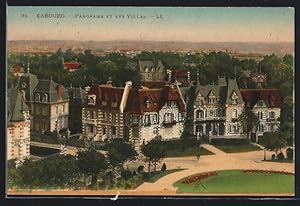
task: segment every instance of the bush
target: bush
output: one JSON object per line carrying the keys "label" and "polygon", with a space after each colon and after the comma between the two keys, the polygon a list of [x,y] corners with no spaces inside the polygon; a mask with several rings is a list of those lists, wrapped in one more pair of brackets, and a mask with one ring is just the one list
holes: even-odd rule
{"label": "bush", "polygon": [[242,145],[249,144],[249,139],[223,139],[219,138],[221,139],[211,139],[211,144],[216,145]]}
{"label": "bush", "polygon": [[132,178],[133,174],[128,170],[123,170],[121,173],[121,177],[125,180],[127,181],[128,180],[131,178]]}
{"label": "bush", "polygon": [[144,171],[144,167],[145,166],[141,165],[137,168],[137,172],[140,173],[142,173]]}
{"label": "bush", "polygon": [[286,152],[287,156],[287,160],[288,159],[292,160],[293,158],[293,149],[291,148],[287,148]]}
{"label": "bush", "polygon": [[271,159],[274,160],[276,159],[276,155],[274,154],[272,154]]}
{"label": "bush", "polygon": [[166,164],[164,162],[161,169],[161,172],[165,172],[167,169]]}
{"label": "bush", "polygon": [[284,156],[282,152],[278,154],[277,157],[278,160],[283,160],[284,158]]}

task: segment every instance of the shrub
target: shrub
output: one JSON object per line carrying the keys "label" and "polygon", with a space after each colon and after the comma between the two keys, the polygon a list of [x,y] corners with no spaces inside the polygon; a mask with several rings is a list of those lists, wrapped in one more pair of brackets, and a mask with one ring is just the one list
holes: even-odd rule
{"label": "shrub", "polygon": [[132,173],[133,176],[137,175],[137,173],[138,172],[134,171]]}
{"label": "shrub", "polygon": [[123,170],[121,173],[121,177],[125,180],[127,181],[128,180],[133,176],[132,173],[128,170]]}
{"label": "shrub", "polygon": [[280,152],[277,156],[278,161],[279,160],[283,160],[284,158],[284,156],[282,152]]}
{"label": "shrub", "polygon": [[167,167],[165,163],[163,163],[161,170],[161,172],[165,172],[167,169]]}
{"label": "shrub", "polygon": [[137,172],[140,173],[142,173],[144,171],[144,167],[145,166],[141,165],[137,168]]}
{"label": "shrub", "polygon": [[292,160],[293,158],[293,149],[291,148],[287,148],[286,152],[287,156],[287,160],[288,159]]}
{"label": "shrub", "polygon": [[276,156],[275,154],[272,154],[271,159],[274,160],[275,160]]}

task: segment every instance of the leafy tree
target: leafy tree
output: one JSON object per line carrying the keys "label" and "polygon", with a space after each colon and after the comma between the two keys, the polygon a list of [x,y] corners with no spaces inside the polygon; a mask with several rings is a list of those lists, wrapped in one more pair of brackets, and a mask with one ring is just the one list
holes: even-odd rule
{"label": "leafy tree", "polygon": [[287,144],[286,140],[281,137],[279,132],[265,132],[263,136],[263,137],[265,140],[265,149],[273,151],[275,151],[276,155],[278,152],[278,151],[282,151],[280,150],[287,145]]}
{"label": "leafy tree", "polygon": [[110,163],[113,169],[114,172],[115,170],[115,168],[121,166],[123,170],[123,165],[125,161],[134,159],[137,155],[137,153],[134,149],[132,145],[132,144],[125,142],[124,139],[113,139],[112,142],[107,145],[108,149],[108,151],[107,155]]}
{"label": "leafy tree", "polygon": [[94,187],[97,185],[97,181],[98,177],[99,174],[104,172],[107,169],[108,165],[104,155],[97,151],[94,147],[91,147],[87,150],[79,150],[77,154],[78,162],[77,160],[77,165],[81,173],[92,177],[91,182],[91,186]]}
{"label": "leafy tree", "polygon": [[75,163],[76,159],[74,156],[68,155],[65,156],[61,155],[54,155],[56,156],[51,156],[37,161],[33,161],[29,159],[25,160],[23,164],[16,169],[18,180],[18,185],[21,187],[31,188],[36,187],[43,187],[41,188],[50,187],[67,187],[74,186],[75,181],[78,179],[78,169]]}
{"label": "leafy tree", "polygon": [[144,145],[141,146],[141,150],[143,154],[146,158],[148,162],[148,173],[150,173],[150,168],[152,162],[154,165],[154,171],[156,171],[156,165],[161,159],[165,157],[166,151],[165,153],[165,148],[161,145],[159,140],[151,140],[148,144]]}
{"label": "leafy tree", "polygon": [[252,110],[248,109],[244,109],[238,118],[240,123],[241,123],[242,128],[244,133],[247,134],[247,137],[249,140],[250,136],[250,132],[257,126],[258,122],[258,117],[254,114]]}

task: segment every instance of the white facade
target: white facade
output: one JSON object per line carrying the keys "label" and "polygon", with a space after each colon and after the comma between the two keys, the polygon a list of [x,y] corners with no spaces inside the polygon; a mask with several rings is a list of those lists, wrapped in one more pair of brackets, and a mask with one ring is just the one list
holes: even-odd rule
{"label": "white facade", "polygon": [[25,120],[27,121],[15,122],[11,122],[11,123],[7,128],[7,159],[10,160],[10,159],[23,160],[29,157],[30,153],[30,120]]}

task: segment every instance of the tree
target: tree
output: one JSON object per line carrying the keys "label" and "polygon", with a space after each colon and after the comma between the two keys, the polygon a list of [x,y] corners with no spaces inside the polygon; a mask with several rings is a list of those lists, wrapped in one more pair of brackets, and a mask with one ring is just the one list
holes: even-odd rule
{"label": "tree", "polygon": [[116,167],[122,166],[122,169],[125,161],[135,159],[133,158],[137,156],[137,152],[134,149],[132,145],[132,144],[125,142],[125,140],[123,139],[113,139],[112,142],[107,145],[108,149],[108,151],[107,155],[110,163],[112,167],[114,172]]}
{"label": "tree", "polygon": [[92,146],[86,150],[79,150],[77,154],[78,162],[77,160],[77,165],[81,173],[92,177],[91,182],[91,186],[93,187],[97,186],[98,175],[106,170],[108,166],[107,162],[104,155],[99,152]]}
{"label": "tree", "polygon": [[244,109],[241,114],[240,114],[238,118],[243,130],[243,133],[247,134],[247,137],[249,140],[250,136],[250,132],[257,126],[258,122],[258,117],[254,114],[252,110],[248,109]]}
{"label": "tree", "polygon": [[144,145],[141,146],[141,150],[143,154],[148,162],[148,173],[150,173],[150,168],[152,162],[154,165],[154,171],[156,171],[156,165],[161,159],[165,157],[165,148],[161,145],[159,140],[151,140],[148,144]]}
{"label": "tree", "polygon": [[287,145],[287,143],[285,139],[280,135],[280,132],[265,132],[263,135],[263,136],[265,143],[265,150],[268,150],[275,151],[275,152],[277,156],[278,151],[282,151],[280,150]]}
{"label": "tree", "polygon": [[25,160],[23,164],[16,169],[18,180],[18,185],[21,187],[31,188],[36,187],[69,187],[73,186],[78,177],[78,169],[76,165],[76,157],[69,155],[54,155],[37,161],[33,161],[29,159]]}

